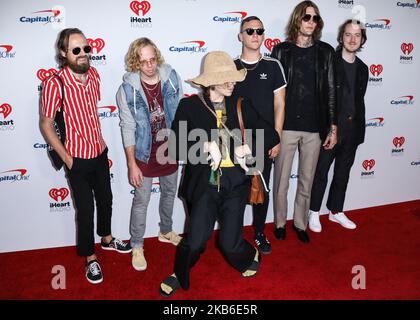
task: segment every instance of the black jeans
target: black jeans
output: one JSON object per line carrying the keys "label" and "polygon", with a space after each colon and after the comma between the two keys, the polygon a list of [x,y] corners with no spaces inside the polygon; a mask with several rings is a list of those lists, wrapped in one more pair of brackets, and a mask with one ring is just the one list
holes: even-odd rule
{"label": "black jeans", "polygon": [[256,251],[252,245],[243,238],[243,217],[250,185],[248,177],[238,185],[229,183],[225,186],[223,182],[227,180],[230,173],[237,174],[233,172],[234,169],[224,171],[222,178],[222,184],[219,193],[216,187],[209,184],[207,190],[191,202],[190,220],[188,227],[188,231],[186,235],[177,247],[175,262],[174,271],[183,289],[189,289],[189,276],[190,270],[199,259],[200,255],[204,252],[207,242],[212,236],[216,219],[220,222],[220,228],[218,236],[218,244],[226,260],[236,269],[243,273],[252,264]]}
{"label": "black jeans", "polygon": [[334,212],[342,212],[351,168],[354,162],[356,152],[358,145],[350,141],[343,141],[342,143],[338,144],[331,150],[325,150],[322,146],[320,152],[315,175],[312,187],[310,206],[310,210],[319,212],[328,181],[328,173],[332,163],[335,160],[333,179],[329,189],[329,193],[327,203],[327,208]]}
{"label": "black jeans", "polygon": [[[269,203],[269,192],[265,192],[264,202],[261,204],[253,205],[253,220],[254,236],[260,233],[264,232]],[[265,158],[264,163],[264,169],[262,173],[268,189],[269,188],[270,180],[270,176],[273,163],[273,159]]]}
{"label": "black jeans", "polygon": [[94,244],[95,246],[94,233],[94,200],[96,201],[97,211],[97,234],[102,237],[107,236],[111,234],[112,194],[110,182],[110,174],[107,154],[108,150],[107,147],[102,154],[96,158],[90,159],[73,158],[73,165],[71,170],[67,168],[67,175],[70,185],[76,209],[77,231],[77,251],[79,256],[89,256],[95,253]]}

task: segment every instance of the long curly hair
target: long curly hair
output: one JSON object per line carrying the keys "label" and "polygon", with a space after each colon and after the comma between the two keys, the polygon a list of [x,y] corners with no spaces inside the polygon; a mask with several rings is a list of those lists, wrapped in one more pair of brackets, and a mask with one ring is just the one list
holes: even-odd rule
{"label": "long curly hair", "polygon": [[318,6],[314,2],[310,1],[303,1],[296,6],[293,11],[289,19],[286,29],[286,40],[291,42],[296,43],[301,25],[302,21],[302,17],[306,14],[306,9],[310,7],[314,8],[316,14],[320,17],[320,21],[318,22],[314,31],[312,37],[314,41],[319,41],[322,35],[322,30],[324,26],[323,18],[322,20]]}
{"label": "long curly hair", "polygon": [[142,37],[133,41],[130,45],[125,59],[126,65],[126,70],[130,72],[136,72],[140,71],[141,64],[140,63],[140,58],[138,54],[139,49],[141,49],[149,45],[153,47],[155,51],[158,65],[159,66],[164,63],[164,59],[160,51],[157,47],[153,41],[146,37]]}

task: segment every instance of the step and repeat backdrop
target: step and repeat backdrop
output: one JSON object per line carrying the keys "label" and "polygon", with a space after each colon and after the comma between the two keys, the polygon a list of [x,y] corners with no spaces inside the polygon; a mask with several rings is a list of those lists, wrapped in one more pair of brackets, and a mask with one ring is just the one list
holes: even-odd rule
{"label": "step and repeat backdrop", "polygon": [[[264,23],[266,31],[262,54],[269,55],[274,45],[285,40],[284,31],[290,13],[299,1],[261,0],[235,1],[227,0],[157,0],[133,1],[129,0],[53,1],[7,0],[0,3],[0,154],[0,252],[5,252],[74,245],[76,239],[74,206],[64,172],[53,169],[47,156],[46,144],[39,130],[39,98],[41,82],[57,70],[54,47],[58,32],[65,27],[78,27],[84,32],[93,50],[91,65],[97,68],[101,76],[102,99],[97,107],[104,136],[109,148],[110,167],[113,195],[113,235],[129,240],[130,210],[134,189],[128,184],[126,163],[121,137],[115,96],[125,70],[124,58],[130,43],[137,38],[145,36],[151,38],[160,49],[166,61],[176,69],[184,81],[199,74],[203,56],[213,50],[224,50],[234,57],[240,55],[241,45],[237,36],[241,19],[250,15],[258,15]],[[338,26],[347,18],[357,18],[366,22],[368,39],[364,49],[359,55],[369,67],[369,83],[366,98],[366,142],[359,148],[349,183],[345,209],[350,210],[411,200],[420,199],[420,50],[420,0],[363,0],[317,0],[325,25],[322,39],[335,47]],[[159,180],[155,179],[148,213],[146,237],[156,236],[158,231]],[[174,209],[174,230],[183,233],[185,215],[181,201],[177,198]],[[288,216],[292,216],[297,177],[297,163],[295,159],[290,182]],[[193,94],[197,92],[187,83],[183,83],[184,94]],[[244,224],[251,224],[251,209],[247,206]],[[274,221],[271,202],[267,222]],[[327,213],[324,205],[322,212]]]}

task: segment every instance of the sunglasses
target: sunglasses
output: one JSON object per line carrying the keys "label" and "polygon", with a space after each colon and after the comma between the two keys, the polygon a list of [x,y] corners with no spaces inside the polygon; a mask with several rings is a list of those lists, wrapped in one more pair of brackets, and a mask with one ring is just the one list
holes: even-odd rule
{"label": "sunglasses", "polygon": [[142,60],[141,59],[140,64],[142,67],[147,65],[149,64],[153,65],[157,63],[157,58],[155,57],[153,57],[148,60]]}
{"label": "sunglasses", "polygon": [[312,21],[315,23],[319,23],[321,19],[321,17],[317,15],[313,15],[313,16],[309,14],[305,14],[302,18],[303,21],[306,22],[310,21],[312,17]]}
{"label": "sunglasses", "polygon": [[[76,47],[71,50],[73,54],[74,55],[76,56],[80,54],[82,50],[80,47]],[[88,54],[89,53],[90,53],[92,48],[90,47],[92,46],[86,45],[88,46],[84,46],[83,49],[84,53]]]}
{"label": "sunglasses", "polygon": [[255,31],[259,36],[260,36],[264,34],[265,30],[264,28],[259,28],[255,29],[251,28],[247,28],[247,29],[242,30],[242,32],[246,32],[249,36],[253,35]]}

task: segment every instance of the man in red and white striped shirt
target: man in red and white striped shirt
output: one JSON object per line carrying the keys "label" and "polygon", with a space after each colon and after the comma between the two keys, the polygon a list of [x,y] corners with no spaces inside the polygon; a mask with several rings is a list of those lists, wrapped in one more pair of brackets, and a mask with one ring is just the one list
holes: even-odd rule
{"label": "man in red and white striped shirt", "polygon": [[[100,283],[103,279],[102,272],[97,259],[94,248],[94,198],[97,206],[97,234],[102,237],[101,244],[104,250],[115,250],[122,253],[132,252],[130,245],[113,237],[111,233],[112,193],[110,183],[110,177],[107,153],[108,149],[103,139],[97,109],[97,104],[100,99],[100,78],[96,69],[90,66],[89,61],[91,48],[82,32],[75,28],[61,30],[57,43],[57,59],[60,65],[61,69],[57,74],[50,77],[43,84],[40,126],[45,139],[61,158],[65,164],[68,178],[75,203],[77,214],[77,250],[79,255],[86,257],[86,279],[92,283]],[[62,106],[66,131],[66,139],[63,145],[57,135],[53,125],[56,112]],[[62,86],[64,93],[62,97]]]}

